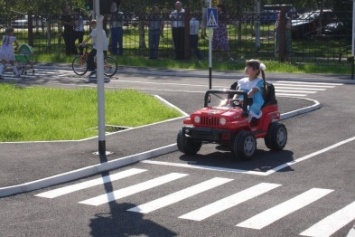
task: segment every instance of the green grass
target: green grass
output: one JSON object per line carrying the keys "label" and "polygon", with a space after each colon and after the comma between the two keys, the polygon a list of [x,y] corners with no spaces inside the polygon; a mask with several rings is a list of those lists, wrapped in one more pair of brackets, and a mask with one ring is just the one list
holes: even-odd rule
{"label": "green grass", "polygon": [[[19,141],[67,140],[80,139],[97,135],[97,126],[98,122],[97,107],[97,93],[96,89],[64,89],[41,87],[21,87],[5,84],[0,84],[0,118],[1,122],[0,131],[0,142]],[[132,90],[109,90],[105,92],[105,121],[107,125],[112,125],[132,127],[148,124],[180,116],[182,115],[175,110],[167,106],[154,97]]]}
{"label": "green grass", "polygon": [[[293,62],[281,63],[275,60],[261,60],[267,65],[267,72],[301,73],[315,73],[338,74],[342,75],[347,74],[351,75],[351,65],[345,62],[339,63],[302,62]],[[195,59],[182,61],[178,61],[171,59],[166,59],[150,60],[145,57],[139,56],[127,56],[123,57],[116,57],[117,61],[119,65],[142,67],[148,67],[164,69],[185,69],[208,70],[209,67],[208,60],[199,61]],[[212,68],[217,71],[243,71],[245,66],[245,59],[258,58],[251,56],[247,58],[243,56],[236,59],[234,62],[226,61],[221,62],[213,61]],[[42,54],[38,56],[38,62],[44,62],[51,63],[55,62],[60,63],[71,63],[73,57],[69,57],[61,54],[55,54]]]}

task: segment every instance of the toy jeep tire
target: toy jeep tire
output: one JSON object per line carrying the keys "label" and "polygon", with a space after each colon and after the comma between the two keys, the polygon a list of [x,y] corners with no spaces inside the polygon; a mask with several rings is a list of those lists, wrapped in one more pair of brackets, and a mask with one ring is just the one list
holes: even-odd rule
{"label": "toy jeep tire", "polygon": [[256,150],[257,143],[253,133],[244,130],[239,132],[236,136],[232,145],[232,151],[234,156],[242,160],[248,160],[252,158]]}
{"label": "toy jeep tire", "polygon": [[179,150],[183,153],[189,155],[195,155],[200,150],[202,143],[202,142],[190,139],[185,136],[181,130],[180,130],[177,136],[177,145]]}
{"label": "toy jeep tire", "polygon": [[287,130],[285,126],[285,125],[282,124],[277,122],[274,122],[270,124],[266,137],[264,138],[265,144],[270,150],[277,151],[282,150],[285,146],[287,142]]}

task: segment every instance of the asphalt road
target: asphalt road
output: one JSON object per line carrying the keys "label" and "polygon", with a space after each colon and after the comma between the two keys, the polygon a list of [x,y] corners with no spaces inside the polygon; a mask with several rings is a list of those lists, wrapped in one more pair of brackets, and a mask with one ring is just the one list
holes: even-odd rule
{"label": "asphalt road", "polygon": [[[229,236],[346,236],[355,219],[355,166],[353,153],[355,141],[355,126],[353,122],[355,106],[349,99],[355,92],[355,86],[339,80],[334,82],[324,77],[309,78],[315,75],[307,75],[302,78],[290,78],[286,75],[278,75],[270,79],[275,85],[281,102],[283,97],[296,97],[298,102],[282,104],[281,110],[287,110],[299,103],[308,103],[310,99],[318,101],[322,104],[321,109],[283,121],[288,130],[288,143],[283,152],[268,152],[262,140],[258,141],[258,150],[256,156],[252,161],[240,162],[233,160],[229,152],[217,149],[214,145],[205,145],[197,156],[185,156],[179,152],[175,152],[131,165],[100,175],[32,192],[0,199],[1,217],[0,228],[3,236]],[[203,94],[208,84],[206,78],[198,76],[181,77],[134,74],[123,74],[106,85],[107,89],[130,88],[140,89],[148,93],[157,94],[186,112],[190,113],[201,106]],[[38,77],[36,81],[23,79],[23,83],[56,86],[97,86],[84,80],[63,76],[64,72],[48,79]],[[231,76],[221,75],[212,82],[215,88],[224,87],[242,75]],[[155,138],[147,136],[148,141]]]}

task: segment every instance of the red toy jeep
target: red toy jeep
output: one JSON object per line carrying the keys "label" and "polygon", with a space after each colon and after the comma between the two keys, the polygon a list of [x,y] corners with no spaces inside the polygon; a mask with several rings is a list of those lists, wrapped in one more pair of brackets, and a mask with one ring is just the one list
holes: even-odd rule
{"label": "red toy jeep", "polygon": [[204,104],[204,108],[198,110],[193,113],[183,121],[184,125],[177,135],[177,145],[179,150],[184,153],[190,155],[196,154],[200,150],[202,143],[214,143],[230,148],[234,156],[242,160],[246,160],[251,159],[256,150],[256,138],[263,138],[267,147],[272,150],[281,150],[285,147],[287,140],[287,131],[285,125],[279,122],[280,116],[274,88],[272,84],[266,83],[267,91],[265,98],[265,102],[262,109],[262,117],[257,120],[253,119],[249,124],[248,119],[248,106],[253,102],[248,100],[244,102],[236,100],[228,100],[228,103],[221,101],[227,101],[227,98],[233,98],[235,94],[238,97],[248,98],[245,92],[234,90],[209,90],[205,93]]}

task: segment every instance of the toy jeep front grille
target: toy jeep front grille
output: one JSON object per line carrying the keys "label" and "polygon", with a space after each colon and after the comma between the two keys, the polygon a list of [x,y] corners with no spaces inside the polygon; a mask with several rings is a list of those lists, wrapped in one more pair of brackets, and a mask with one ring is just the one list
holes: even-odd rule
{"label": "toy jeep front grille", "polygon": [[201,125],[208,126],[218,126],[219,124],[219,118],[217,117],[206,116],[202,116],[201,119]]}

